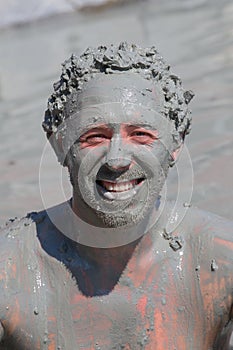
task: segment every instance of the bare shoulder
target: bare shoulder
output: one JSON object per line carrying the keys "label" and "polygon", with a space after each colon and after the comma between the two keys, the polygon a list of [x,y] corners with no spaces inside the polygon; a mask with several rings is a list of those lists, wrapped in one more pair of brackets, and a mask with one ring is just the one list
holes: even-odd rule
{"label": "bare shoulder", "polygon": [[197,208],[192,206],[184,208],[182,205],[174,205],[174,203],[170,203],[167,208],[166,213],[166,219],[164,223],[164,227],[167,227],[168,236],[177,239],[177,242],[181,244],[183,249],[188,250],[193,257],[193,258],[197,257],[197,265],[202,261],[212,265],[213,270],[215,268],[215,264],[218,260],[232,268],[233,260],[233,222],[227,219],[217,215]]}
{"label": "bare shoulder", "polygon": [[33,212],[28,214],[27,216],[20,219],[9,220],[5,225],[6,226],[0,228],[0,245],[1,249],[0,262],[0,281],[4,280],[4,271],[7,271],[10,266],[14,265],[18,266],[19,262],[22,266],[22,261],[28,263],[30,262],[31,257],[35,254],[42,253],[42,250],[40,241],[38,237],[39,226],[44,232],[51,233],[52,225],[48,217],[46,210],[39,212]]}
{"label": "bare shoulder", "polygon": [[232,248],[233,240],[233,221],[222,217],[216,214],[193,207],[192,207],[187,210],[187,212],[185,216],[183,225],[187,225],[192,228],[192,235],[196,235],[202,239],[206,238],[218,244],[228,244],[230,249]]}
{"label": "bare shoulder", "polygon": [[4,271],[7,271],[7,266],[11,264],[12,259],[16,259],[19,254],[19,245],[23,243],[24,232],[26,235],[28,230],[32,222],[27,218],[19,219],[15,218],[17,219],[7,221],[5,226],[1,228],[0,233],[0,244],[1,248],[0,267],[1,274],[0,281],[2,282],[4,279]]}
{"label": "bare shoulder", "polygon": [[1,228],[0,233],[0,245],[1,249],[0,260],[0,313],[5,307],[5,305],[9,300],[13,294],[17,293],[17,288],[20,288],[21,276],[30,265],[33,256],[35,256],[39,248],[39,244],[37,238],[37,234],[36,223],[30,214],[29,216],[19,219],[9,220],[4,227]]}
{"label": "bare shoulder", "polygon": [[186,206],[172,202],[169,202],[165,207],[165,215],[163,215],[163,225],[168,227],[168,231],[176,233],[180,231],[184,237],[188,240],[192,238],[195,239],[195,237],[202,239],[207,238],[225,241],[233,242],[233,221],[222,217],[210,212],[202,210],[196,207],[187,205]]}
{"label": "bare shoulder", "polygon": [[230,278],[233,265],[233,222],[227,219],[212,213],[191,207],[187,211],[179,227],[178,228],[182,233],[186,242],[192,251],[200,261],[209,265],[211,271],[217,271],[222,272],[228,270],[227,274]]}
{"label": "bare shoulder", "polygon": [[0,256],[1,269],[5,265],[7,261],[9,261],[14,257],[19,256],[23,249],[28,249],[32,242],[32,236],[35,237],[36,229],[35,223],[29,214],[28,216],[20,219],[9,220],[4,227],[1,227],[0,232],[1,258]]}

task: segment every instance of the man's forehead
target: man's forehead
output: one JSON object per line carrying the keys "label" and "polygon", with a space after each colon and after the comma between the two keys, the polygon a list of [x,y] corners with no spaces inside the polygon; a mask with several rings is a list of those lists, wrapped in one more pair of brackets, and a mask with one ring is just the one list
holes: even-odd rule
{"label": "man's forehead", "polygon": [[83,86],[82,90],[77,96],[79,108],[84,108],[90,105],[111,102],[130,103],[148,105],[153,105],[155,108],[161,106],[164,101],[164,96],[161,87],[159,83],[155,84],[154,81],[145,79],[140,75],[136,73],[120,73],[108,74],[98,73]]}
{"label": "man's forehead", "polygon": [[100,124],[105,124],[114,127],[122,124],[141,125],[147,125],[147,128],[156,129],[161,128],[161,124],[164,125],[166,118],[161,114],[164,98],[161,88],[159,85],[145,79],[138,74],[132,73],[118,73],[110,74],[98,73],[89,81],[85,83],[81,91],[75,97],[77,100],[77,104],[73,113],[66,119],[66,123],[69,129],[74,129],[81,133]]}
{"label": "man's forehead", "polygon": [[161,111],[155,106],[148,104],[123,102],[121,101],[116,102],[114,101],[109,101],[111,102],[99,103],[83,106],[83,108],[78,109],[78,111],[72,114],[71,118],[78,116],[83,120],[92,118],[93,122],[94,122],[100,119],[107,120],[112,120],[114,123],[117,119],[118,122],[137,121],[154,119],[158,116],[161,115]]}

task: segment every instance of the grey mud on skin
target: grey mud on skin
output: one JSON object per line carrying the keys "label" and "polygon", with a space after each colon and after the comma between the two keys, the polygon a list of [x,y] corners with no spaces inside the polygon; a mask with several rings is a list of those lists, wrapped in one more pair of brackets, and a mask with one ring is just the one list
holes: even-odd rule
{"label": "grey mud on skin", "polygon": [[[69,120],[68,127],[70,131],[67,138],[66,125],[62,143],[67,151],[66,158],[74,191],[73,198],[73,208],[82,219],[96,226],[112,227],[117,228],[124,226],[124,230],[130,223],[134,223],[134,231],[137,230],[137,224],[143,220],[146,214],[150,215],[164,183],[169,166],[169,162],[171,158],[170,153],[175,152],[172,148],[174,142],[171,133],[171,126],[167,119],[155,112],[156,105],[151,97],[151,107],[143,105],[143,97],[139,92],[141,88],[152,91],[153,85],[137,75],[125,75],[117,74],[108,76],[96,77],[94,81],[89,82],[84,90],[78,97],[86,107],[80,109],[78,114]],[[128,189],[116,190],[116,178],[118,186],[128,186]],[[130,89],[124,88],[130,79],[131,83]],[[115,186],[115,189],[108,191],[105,187]],[[94,147],[97,142],[99,147]],[[100,221],[96,220],[100,215]],[[147,148],[145,142],[149,143]],[[110,95],[109,91],[115,95]]]}
{"label": "grey mud on skin", "polygon": [[[232,271],[233,255],[232,222],[186,205],[187,212],[183,218],[183,204],[177,207],[160,197],[169,169],[175,162],[191,126],[191,118],[188,104],[193,96],[193,92],[183,90],[180,79],[172,73],[155,48],[144,49],[123,43],[118,46],[100,47],[96,49],[88,49],[78,58],[72,57],[64,63],[60,79],[54,86],[54,92],[49,99],[43,127],[60,163],[68,168],[73,189],[73,199],[37,213],[31,213],[21,220],[9,221],[0,234],[0,244],[2,251],[0,262],[0,350],[46,350],[63,349],[109,350],[114,349],[137,350],[187,349],[194,350],[232,350]],[[168,222],[174,223],[173,230],[166,232]]]}

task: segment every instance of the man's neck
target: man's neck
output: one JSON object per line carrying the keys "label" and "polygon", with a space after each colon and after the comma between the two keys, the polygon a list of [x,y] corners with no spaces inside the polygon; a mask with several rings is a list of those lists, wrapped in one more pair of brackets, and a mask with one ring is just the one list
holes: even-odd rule
{"label": "man's neck", "polygon": [[135,241],[123,246],[112,248],[97,248],[85,246],[78,243],[74,244],[73,246],[78,257],[69,267],[73,276],[76,280],[80,290],[85,296],[98,296],[105,295],[112,291],[116,286],[121,283],[128,274],[132,263],[145,268],[148,263],[152,260],[148,258],[151,253],[153,245],[153,240],[151,234],[149,233],[136,241]]}
{"label": "man's neck", "polygon": [[134,253],[136,249],[138,244],[140,244],[141,238],[126,245],[112,248],[98,248],[82,245],[78,243],[76,246],[77,251],[80,258],[86,260],[90,264],[98,268],[104,269],[111,266],[115,270],[121,271],[125,266],[130,259]]}

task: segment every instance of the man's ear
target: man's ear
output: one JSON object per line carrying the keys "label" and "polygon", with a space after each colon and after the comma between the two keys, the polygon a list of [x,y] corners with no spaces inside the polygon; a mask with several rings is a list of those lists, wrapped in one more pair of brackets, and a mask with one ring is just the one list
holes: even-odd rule
{"label": "man's ear", "polygon": [[58,161],[61,165],[66,166],[64,151],[62,142],[62,138],[60,134],[50,134],[52,135],[47,135],[47,137],[57,157]]}
{"label": "man's ear", "polygon": [[181,152],[183,148],[183,143],[182,141],[176,149],[172,151],[171,156],[170,164],[169,164],[171,168],[174,164],[175,164],[178,159]]}

